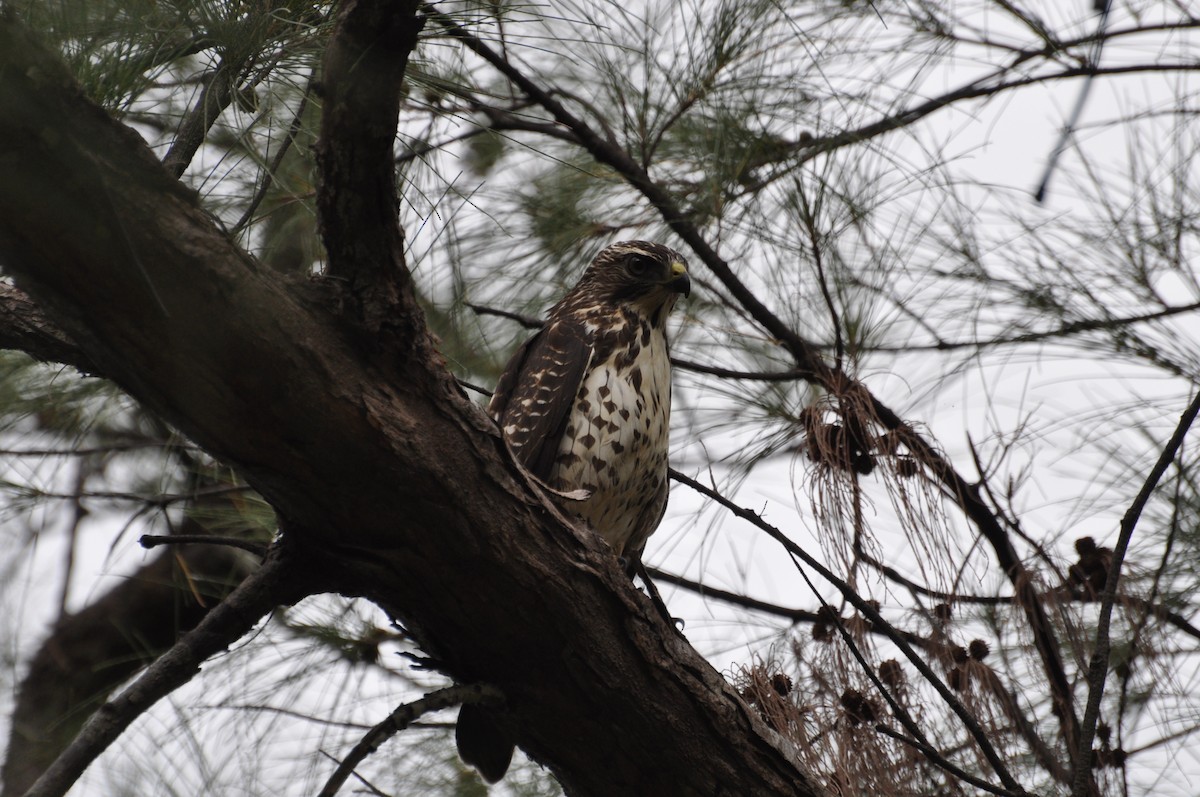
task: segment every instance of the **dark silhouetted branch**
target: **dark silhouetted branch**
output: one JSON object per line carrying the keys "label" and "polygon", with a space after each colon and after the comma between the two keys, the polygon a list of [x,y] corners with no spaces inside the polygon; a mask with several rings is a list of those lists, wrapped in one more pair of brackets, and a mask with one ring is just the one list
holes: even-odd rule
{"label": "dark silhouetted branch", "polygon": [[[978,487],[969,483],[942,454],[864,386],[843,373],[832,370],[821,358],[818,347],[776,316],[739,277],[682,211],[675,199],[623,150],[566,109],[556,98],[556,93],[532,80],[504,57],[429,3],[424,11],[451,36],[485,60],[560,123],[571,130],[588,153],[620,174],[658,210],[666,224],[682,239],[752,318],[790,353],[803,377],[837,394],[858,393],[884,428],[902,433],[905,443],[918,459],[929,463],[931,471],[992,546],[1001,569],[1013,584],[1026,614],[1069,750],[1074,750],[1078,734],[1078,718],[1054,629],[1036,591],[1034,576],[1026,569],[998,518],[980,498]],[[816,146],[826,148],[859,141],[904,126],[957,100],[986,93],[995,76],[986,76],[967,86],[910,110],[855,131],[849,131]],[[1039,81],[1011,81],[1013,87]]]}
{"label": "dark silhouetted branch", "polygon": [[276,606],[292,602],[314,591],[313,576],[294,566],[295,562],[278,550],[222,602],[210,611],[198,625],[145,670],[143,674],[117,697],[101,706],[72,741],[26,793],[26,797],[60,797],[68,791],[82,773],[130,724],[158,701],[194,677],[203,662],[242,637]]}
{"label": "dark silhouetted branch", "polygon": [[317,797],[334,797],[359,764],[379,749],[382,744],[425,714],[464,703],[499,703],[504,696],[497,690],[484,684],[451,686],[426,695],[418,700],[399,706],[384,720],[370,729],[339,764],[319,793]]}
{"label": "dark silhouetted branch", "polygon": [[1158,483],[1176,456],[1187,434],[1200,412],[1200,394],[1198,392],[1182,415],[1176,428],[1122,519],[1118,539],[1113,549],[1111,562],[1102,594],[1094,649],[1087,673],[1088,695],[1075,763],[1073,796],[1084,797],[1088,790],[1088,776],[1091,770],[1092,746],[1107,674],[1110,651],[1109,628],[1124,556],[1141,514]]}

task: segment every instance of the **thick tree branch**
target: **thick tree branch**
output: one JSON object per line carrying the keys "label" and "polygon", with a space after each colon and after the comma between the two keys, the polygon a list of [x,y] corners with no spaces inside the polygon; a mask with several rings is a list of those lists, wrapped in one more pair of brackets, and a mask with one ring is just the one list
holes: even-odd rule
{"label": "thick tree branch", "polygon": [[[493,425],[459,391],[410,313],[382,326],[379,340],[330,311],[308,284],[262,269],[216,229],[193,195],[176,184],[139,139],[85,100],[59,64],[10,21],[0,28],[0,133],[0,257],[18,280],[113,380],[215,456],[232,465],[286,518],[304,518],[304,525],[286,532],[292,545],[347,573],[343,581],[400,619],[439,666],[461,682],[489,682],[505,694],[508,728],[527,753],[550,767],[573,796],[625,793],[814,795],[819,791],[730,685],[668,626],[630,583],[602,539],[575,528],[520,477],[504,454]],[[351,259],[379,254],[380,235],[333,200],[334,250]],[[395,236],[384,240],[387,271],[401,264]],[[376,195],[365,212],[367,224],[386,215]],[[61,783],[84,762],[75,754],[54,781]],[[342,274],[359,285],[361,265],[350,260]],[[357,164],[356,155],[325,152],[336,164]],[[333,98],[351,96],[327,85]]]}
{"label": "thick tree branch", "polygon": [[403,74],[425,19],[416,16],[416,0],[404,0],[395,3],[345,2],[336,29],[326,53],[323,74],[324,105],[317,151],[321,183],[316,202],[328,260],[327,275],[344,283],[351,308],[368,332],[376,332],[399,316],[413,323],[406,336],[411,337],[424,320],[407,290],[409,276],[404,264],[403,235],[398,222],[398,203],[394,172],[394,148]]}
{"label": "thick tree branch", "polygon": [[[485,60],[578,137],[581,146],[598,161],[615,169],[658,210],[666,224],[684,241],[753,319],[788,351],[805,378],[839,395],[856,392],[884,428],[901,432],[908,447],[920,461],[926,462],[950,495],[993,547],[999,566],[1013,584],[1027,619],[1051,689],[1053,701],[1069,750],[1076,750],[1079,722],[1054,629],[1038,595],[1034,576],[1026,569],[998,519],[980,497],[978,487],[969,483],[933,446],[860,383],[824,364],[817,346],[803,337],[777,316],[738,278],[731,267],[711,246],[670,195],[628,153],[568,111],[549,91],[516,68],[511,62],[430,4],[425,5],[426,12],[452,36]],[[876,135],[907,124],[958,97],[948,95],[945,102],[929,102],[911,119],[902,116],[853,135]]]}

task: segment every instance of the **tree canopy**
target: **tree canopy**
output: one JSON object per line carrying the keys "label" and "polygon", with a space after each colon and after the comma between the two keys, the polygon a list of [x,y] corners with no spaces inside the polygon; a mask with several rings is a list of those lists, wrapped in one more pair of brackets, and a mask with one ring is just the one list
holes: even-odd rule
{"label": "tree canopy", "polygon": [[[1186,794],[1197,772],[1186,751],[1197,728],[1195,582],[1200,543],[1189,431],[1200,408],[1197,333],[1196,15],[1181,3],[1061,5],[715,2],[623,4],[133,2],[8,3],[0,26],[0,431],[7,700],[3,795],[126,792],[348,794],[352,777],[380,793],[477,794],[485,787],[453,757],[450,709],[466,701],[492,705],[528,757],[499,788],[514,794]],[[567,518],[512,462],[480,405],[508,355],[603,245],[626,238],[660,240],[687,254],[696,288],[673,327],[672,504],[645,557],[679,627],[664,621],[600,539]]]}

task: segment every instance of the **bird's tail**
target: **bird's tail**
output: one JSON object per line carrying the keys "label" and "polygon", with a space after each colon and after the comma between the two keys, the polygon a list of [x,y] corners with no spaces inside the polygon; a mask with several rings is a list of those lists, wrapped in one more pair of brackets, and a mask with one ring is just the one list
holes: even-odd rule
{"label": "bird's tail", "polygon": [[460,709],[456,730],[456,742],[460,758],[467,764],[474,767],[488,783],[498,782],[506,773],[515,749],[515,743],[498,722],[494,710],[475,704],[463,704]]}

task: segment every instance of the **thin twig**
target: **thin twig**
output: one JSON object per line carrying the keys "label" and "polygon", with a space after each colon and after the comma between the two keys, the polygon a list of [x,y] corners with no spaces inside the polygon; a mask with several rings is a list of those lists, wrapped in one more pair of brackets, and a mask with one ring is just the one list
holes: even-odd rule
{"label": "thin twig", "polygon": [[206,488],[202,488],[186,493],[150,495],[145,495],[129,492],[95,490],[79,494],[45,491],[39,489],[26,487],[19,490],[22,494],[39,498],[62,500],[75,500],[79,498],[135,502],[155,507],[166,507],[172,504],[209,496],[219,496],[232,494],[251,493],[254,489],[246,485],[223,485]]}
{"label": "thin twig", "polygon": [[412,722],[427,713],[465,703],[498,703],[503,697],[499,690],[484,684],[450,686],[431,693],[413,702],[400,705],[384,720],[371,728],[356,744],[331,775],[317,797],[333,797],[358,766],[392,736],[408,727]]}
{"label": "thin twig", "polygon": [[[732,605],[783,618],[795,623],[806,622],[824,622],[823,617],[816,612],[804,609],[789,608],[744,595],[703,584],[679,575],[648,566],[647,571],[654,579],[687,590],[705,598],[713,598]],[[930,648],[930,641],[920,635],[892,627],[890,630],[910,644],[925,649]],[[871,627],[871,632],[891,639],[886,629]]]}
{"label": "thin twig", "polygon": [[829,286],[829,281],[824,266],[823,248],[817,228],[817,220],[813,208],[809,205],[808,196],[804,191],[802,181],[797,178],[795,184],[796,207],[801,216],[801,220],[807,233],[822,295],[835,335],[835,370],[841,371],[843,367],[845,348],[840,316]]}
{"label": "thin twig", "polygon": [[516,321],[524,327],[530,329],[539,329],[545,324],[544,320],[527,315],[488,306],[469,302],[465,305],[479,315],[487,315],[505,318]]}
{"label": "thin twig", "polygon": [[1094,50],[1088,61],[1092,69],[1084,79],[1073,110],[1048,160],[1041,179],[1034,193],[1035,201],[1040,204],[1045,201],[1050,180],[1056,168],[1058,161],[1074,134],[1091,89],[1105,42],[1105,33],[1108,23],[1112,0],[1101,0],[1102,4],[1093,45]]}
{"label": "thin twig", "polygon": [[237,548],[262,557],[266,556],[269,546],[241,538],[233,537],[190,534],[173,534],[171,535],[144,535],[139,538],[139,544],[148,549],[164,545],[202,544],[215,545]]}
{"label": "thin twig", "polygon": [[[845,599],[873,624],[881,629],[912,663],[952,710],[975,740],[979,748],[1007,789],[1016,793],[1024,793],[1021,787],[1008,771],[985,733],[976,720],[927,664],[905,640],[901,634],[849,585],[758,514],[733,502],[715,490],[671,468],[670,477],[712,499],[731,511],[735,516],[748,521],[778,542],[792,555],[814,570],[824,579],[839,590]],[[920,736],[919,730],[913,736]]]}
{"label": "thin twig", "polygon": [[760,371],[752,372],[729,369],[695,362],[676,357],[671,357],[672,365],[683,370],[715,376],[719,378],[749,381],[782,382],[793,382],[808,379],[810,372],[799,369],[792,369],[781,371]]}
{"label": "thin twig", "polygon": [[307,108],[307,104],[314,85],[314,76],[310,74],[296,111],[285,136],[264,174],[262,182],[251,201],[230,233],[236,236],[250,221],[272,186],[275,175],[281,167],[285,156],[294,144],[302,126],[303,116]]}
{"label": "thin twig", "polygon": [[911,747],[920,753],[936,765],[960,779],[988,792],[999,795],[1010,795],[1014,793],[1005,789],[1000,789],[968,773],[955,765],[943,756],[935,749],[918,740],[907,737],[884,724],[878,724],[873,727],[875,731]]}
{"label": "thin twig", "polygon": [[60,619],[66,616],[71,583],[73,579],[80,525],[89,513],[83,504],[82,498],[86,482],[96,470],[92,457],[78,459],[72,491],[76,496],[71,505],[70,519],[67,538],[63,553],[62,580],[58,604],[58,612]]}
{"label": "thin twig", "polygon": [[[720,378],[753,381],[782,382],[796,381],[806,378],[811,373],[798,369],[791,369],[783,371],[766,371],[754,372],[740,371],[701,363],[672,356],[671,361],[673,366],[684,370],[716,376]],[[543,320],[528,315],[480,304],[467,302],[466,306],[479,315],[486,315],[506,318],[517,322],[527,329],[540,329],[544,324]]]}
{"label": "thin twig", "polygon": [[1099,319],[1084,319],[1062,323],[1054,328],[1020,333],[983,340],[940,341],[936,343],[895,346],[882,345],[861,347],[863,352],[889,353],[904,353],[969,349],[981,350],[987,348],[1031,343],[1073,336],[1092,331],[1112,330],[1200,310],[1200,301],[1183,305],[1168,306],[1160,310],[1127,316],[1117,316]]}
{"label": "thin twig", "polygon": [[1122,519],[1118,539],[1113,548],[1112,559],[1102,594],[1094,650],[1087,673],[1088,697],[1076,751],[1073,796],[1082,797],[1087,794],[1088,776],[1091,772],[1092,746],[1107,674],[1110,651],[1109,631],[1123,559],[1140,516],[1156,486],[1174,459],[1186,435],[1200,412],[1200,393],[1199,391],[1182,415],[1179,422],[1137,495]]}
{"label": "thin twig", "polygon": [[250,575],[194,628],[147,668],[139,678],[119,695],[101,706],[86,723],[72,742],[66,747],[26,793],[24,797],[62,797],[75,783],[87,767],[119,737],[130,724],[161,699],[193,678],[203,662],[246,634],[260,619],[279,605],[294,602],[303,596],[321,590],[313,573],[298,571],[294,557],[284,555],[284,549],[277,548],[259,569]]}

